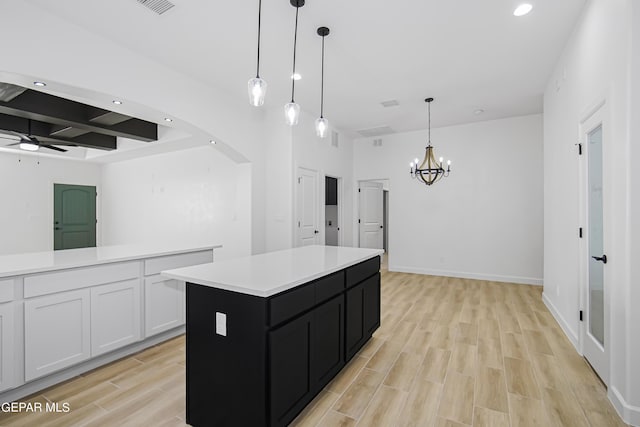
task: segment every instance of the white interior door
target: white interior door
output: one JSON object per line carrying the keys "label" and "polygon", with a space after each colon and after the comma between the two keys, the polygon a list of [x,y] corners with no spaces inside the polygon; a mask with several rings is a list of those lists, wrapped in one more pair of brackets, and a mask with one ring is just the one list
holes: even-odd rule
{"label": "white interior door", "polygon": [[303,246],[318,244],[319,227],[318,202],[318,175],[316,171],[304,168],[299,168],[296,187],[297,205],[297,238],[296,240],[297,246]]}
{"label": "white interior door", "polygon": [[581,335],[583,346],[583,354],[606,385],[609,376],[608,297],[608,292],[606,284],[606,268],[607,258],[605,252],[606,237],[605,232],[604,187],[604,128],[601,110],[598,111],[582,124],[582,146],[585,159],[583,166],[582,181],[585,195],[582,209],[586,216],[586,235],[584,240],[582,253],[584,314]]}
{"label": "white interior door", "polygon": [[382,183],[374,182],[361,182],[359,189],[359,208],[360,212],[359,219],[359,237],[360,247],[365,248],[383,249],[383,220],[384,216],[383,209],[383,187]]}

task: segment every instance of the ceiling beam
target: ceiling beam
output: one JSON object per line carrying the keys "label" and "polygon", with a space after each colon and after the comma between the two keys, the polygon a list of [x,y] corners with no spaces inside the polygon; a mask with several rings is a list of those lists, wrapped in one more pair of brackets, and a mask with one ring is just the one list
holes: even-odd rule
{"label": "ceiling beam", "polygon": [[158,137],[157,124],[136,118],[130,118],[126,120],[119,116],[117,120],[96,120],[97,117],[108,115],[109,111],[41,92],[31,90],[27,90],[7,102],[0,101],[0,113],[31,119],[58,125],[67,126],[114,137],[118,136],[146,142],[156,141]]}

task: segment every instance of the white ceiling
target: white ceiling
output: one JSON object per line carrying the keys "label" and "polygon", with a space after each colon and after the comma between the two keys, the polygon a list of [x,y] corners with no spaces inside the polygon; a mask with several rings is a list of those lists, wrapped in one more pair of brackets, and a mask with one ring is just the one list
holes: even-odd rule
{"label": "white ceiling", "polygon": [[[426,128],[425,96],[434,96],[436,100],[432,107],[433,127],[542,112],[542,91],[586,0],[529,0],[535,8],[528,16],[517,18],[511,15],[519,0],[309,0],[300,10],[298,45],[298,71],[304,76],[296,85],[296,101],[311,114],[319,115],[320,62],[321,38],[315,33],[318,26],[328,26],[332,33],[326,38],[325,115],[335,126],[354,135],[359,130],[387,125],[397,132]],[[255,73],[258,0],[173,0],[176,6],[160,17],[133,0],[67,0],[54,2],[47,0],[27,1],[142,54],[209,84],[218,86],[237,97],[246,98],[246,83]],[[295,10],[287,0],[263,0],[261,75],[269,84],[266,104],[277,107],[289,101],[291,86],[291,61]],[[384,109],[379,103],[397,99],[399,106]],[[485,110],[482,115],[473,114],[478,109]]]}

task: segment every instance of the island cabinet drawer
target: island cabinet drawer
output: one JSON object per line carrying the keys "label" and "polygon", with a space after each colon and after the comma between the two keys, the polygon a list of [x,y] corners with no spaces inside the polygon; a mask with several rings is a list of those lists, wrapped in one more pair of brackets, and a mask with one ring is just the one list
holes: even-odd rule
{"label": "island cabinet drawer", "polygon": [[0,280],[0,303],[12,301],[14,298],[14,280]]}
{"label": "island cabinet drawer", "polygon": [[346,287],[349,288],[359,283],[380,271],[380,258],[381,257],[377,256],[368,260],[347,268],[346,271]]}
{"label": "island cabinet drawer", "polygon": [[339,272],[323,277],[301,287],[276,295],[269,300],[269,326],[276,325],[305,311],[337,295],[344,290],[344,270]]}
{"label": "island cabinet drawer", "polygon": [[159,257],[152,258],[144,260],[144,274],[147,276],[159,273],[164,270],[166,270],[214,262],[213,261],[213,250],[209,249],[209,250]]}

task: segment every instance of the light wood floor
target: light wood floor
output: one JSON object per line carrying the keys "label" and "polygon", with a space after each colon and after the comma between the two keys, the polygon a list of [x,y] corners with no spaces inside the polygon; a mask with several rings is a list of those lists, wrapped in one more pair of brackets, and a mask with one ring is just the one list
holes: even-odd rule
{"label": "light wood floor", "polygon": [[[567,340],[542,302],[540,287],[387,272],[383,270],[381,326],[372,339],[294,422],[295,426],[491,426],[619,426],[624,425],[607,399],[605,388]],[[184,337],[180,337],[44,391],[29,400],[69,402],[72,410],[67,414],[0,415],[0,426],[184,426],[185,410],[184,357]]]}

